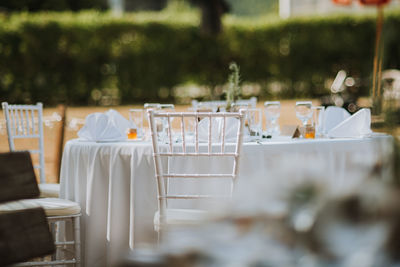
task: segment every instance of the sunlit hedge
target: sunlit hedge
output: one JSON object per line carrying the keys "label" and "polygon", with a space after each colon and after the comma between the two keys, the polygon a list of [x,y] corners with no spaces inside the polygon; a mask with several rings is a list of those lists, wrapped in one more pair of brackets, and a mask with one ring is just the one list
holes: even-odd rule
{"label": "sunlit hedge", "polygon": [[[198,17],[191,15],[186,16],[160,15],[152,13],[128,14],[121,18],[114,18],[109,13],[83,12],[79,13],[39,13],[34,15],[23,13],[0,18],[0,101],[29,102],[42,101],[48,105],[63,102],[75,105],[91,104],[103,93],[127,103],[147,101],[171,101],[174,97],[171,90],[174,86],[190,82],[204,85],[215,86],[226,82],[229,62],[236,61],[240,66],[243,81],[261,84],[261,96],[298,97],[318,96],[326,93],[329,78],[333,78],[338,70],[344,69],[361,81],[360,93],[367,94],[372,65],[375,29],[375,18],[371,16],[343,16],[281,20],[274,21],[263,19],[240,21],[229,18],[225,20],[223,33],[216,38],[202,35],[198,28]],[[386,19],[385,29],[386,43],[384,68],[400,68],[400,14],[390,14]]]}

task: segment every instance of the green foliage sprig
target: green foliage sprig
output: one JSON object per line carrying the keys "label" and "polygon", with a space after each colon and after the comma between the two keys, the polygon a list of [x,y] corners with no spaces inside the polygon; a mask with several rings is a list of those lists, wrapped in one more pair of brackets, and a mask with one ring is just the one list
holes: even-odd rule
{"label": "green foliage sprig", "polygon": [[226,93],[227,107],[227,111],[231,111],[232,105],[236,100],[238,100],[241,95],[241,90],[240,81],[241,83],[240,76],[240,69],[238,65],[234,62],[233,62],[229,64],[229,69],[232,71],[228,78],[228,87],[225,92]]}

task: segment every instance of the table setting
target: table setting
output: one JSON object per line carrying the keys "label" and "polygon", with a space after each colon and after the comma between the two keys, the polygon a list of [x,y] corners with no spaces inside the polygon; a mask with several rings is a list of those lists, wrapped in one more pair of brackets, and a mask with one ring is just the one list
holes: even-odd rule
{"label": "table setting", "polygon": [[[67,142],[64,149],[61,170],[61,197],[81,203],[82,212],[82,258],[85,266],[113,266],[121,257],[121,253],[152,244],[156,244],[157,237],[153,227],[153,216],[157,209],[157,192],[152,145],[147,127],[146,113],[149,108],[155,109],[159,112],[170,112],[174,110],[174,105],[165,105],[157,104],[148,104],[142,109],[131,109],[128,119],[114,110],[103,113],[94,113],[87,116],[85,124],[78,133],[78,138]],[[311,106],[304,101],[294,108],[293,115],[297,114],[303,126],[297,128],[300,132],[300,138],[293,138],[294,126],[289,133],[279,126],[280,102],[265,102],[264,109],[247,107],[242,152],[236,188],[246,188],[251,184],[261,183],[270,185],[269,189],[278,188],[282,179],[288,184],[297,180],[303,168],[313,169],[316,165],[324,169],[324,177],[319,177],[337,191],[342,191],[349,186],[358,184],[371,170],[377,162],[388,158],[392,148],[392,138],[388,135],[373,133],[370,128],[370,113],[368,109],[362,109],[351,116],[344,109],[335,107],[320,108]],[[216,142],[220,141],[223,125],[225,124],[224,137],[228,147],[230,141],[236,138],[233,134],[238,124],[233,120],[219,121],[205,117],[200,119],[197,135],[201,144],[207,146],[207,139],[203,137],[208,130],[211,122],[212,139]],[[156,128],[159,138],[166,144],[172,142],[173,146],[180,147],[183,138],[180,132],[174,132],[175,140],[165,140],[165,131],[174,131],[174,125],[179,124],[180,120],[160,121]],[[186,146],[190,146],[195,135],[189,121],[183,120],[188,133],[185,137]],[[277,174],[291,166],[295,169],[292,174],[285,177]],[[199,161],[182,166],[188,168],[199,166],[205,168]],[[222,162],[207,167],[224,169],[226,165]],[[306,129],[311,124],[313,133],[311,136],[306,136]],[[199,190],[211,186],[205,183],[194,188]],[[382,171],[382,176],[392,172],[390,168]],[[273,212],[279,213],[279,208],[272,207]],[[358,166],[356,175],[354,175],[354,165]],[[212,187],[219,188],[217,183]]]}

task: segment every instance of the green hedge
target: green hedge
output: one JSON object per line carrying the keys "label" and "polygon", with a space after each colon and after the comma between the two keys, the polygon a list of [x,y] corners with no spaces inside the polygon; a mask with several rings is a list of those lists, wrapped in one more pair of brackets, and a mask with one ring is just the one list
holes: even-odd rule
{"label": "green hedge", "polygon": [[[229,62],[236,61],[240,66],[243,81],[261,84],[261,97],[314,97],[327,93],[327,79],[333,78],[338,70],[344,69],[361,81],[359,93],[368,95],[374,45],[375,21],[374,16],[344,16],[304,18],[271,21],[264,19],[241,21],[230,18],[225,19],[223,33],[216,38],[202,35],[198,28],[198,17],[191,15],[185,16],[157,15],[153,13],[133,13],[120,18],[114,18],[110,14],[88,11],[77,13],[22,13],[0,18],[0,100],[19,103],[41,101],[49,105],[65,102],[71,105],[93,104],[94,89],[119,96],[122,104],[147,101],[173,101],[175,96],[170,91],[175,85],[190,83],[215,86],[226,82]],[[393,13],[386,16],[386,53],[384,68],[400,68],[400,14]]]}

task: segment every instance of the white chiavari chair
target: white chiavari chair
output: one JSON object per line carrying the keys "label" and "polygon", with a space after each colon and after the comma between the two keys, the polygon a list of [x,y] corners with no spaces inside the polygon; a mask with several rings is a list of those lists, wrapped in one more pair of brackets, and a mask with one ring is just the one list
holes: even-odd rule
{"label": "white chiavari chair", "polygon": [[[153,149],[153,153],[155,165],[155,176],[157,181],[158,197],[158,210],[154,217],[154,225],[159,237],[162,229],[166,226],[172,224],[179,224],[194,223],[205,218],[207,212],[203,210],[186,208],[180,209],[173,207],[169,207],[169,200],[194,200],[227,198],[231,197],[233,190],[233,186],[238,175],[239,159],[243,140],[244,110],[236,113],[186,112],[156,112],[150,109],[148,112]],[[182,193],[177,194],[169,190],[169,180],[180,181],[207,179],[214,179],[224,179],[230,181],[228,191],[228,195],[217,195],[199,194],[198,192]],[[173,168],[168,164],[172,161],[179,166],[183,166],[189,161],[196,163],[199,161],[215,161],[220,159],[230,161],[229,168],[221,172],[208,167],[208,164],[201,164],[207,168],[200,173],[195,170],[185,170]],[[161,142],[157,133],[156,120],[165,119],[169,125],[168,129],[166,143],[164,138]],[[187,119],[192,119],[194,123],[194,133],[189,135],[186,131],[185,123],[187,123]],[[231,135],[229,140],[227,136],[228,123],[232,124],[233,121],[236,125],[233,128],[234,135],[232,139],[232,130],[230,130]],[[175,132],[172,130],[171,123],[172,119],[180,124],[179,131]],[[216,124],[218,124],[218,133],[216,134]],[[201,124],[204,119],[208,124]],[[206,135],[206,138],[200,134]]]}
{"label": "white chiavari chair", "polygon": [[[52,255],[51,260],[47,260],[39,262],[28,262],[17,265],[20,266],[26,266],[65,265],[67,264],[76,266],[80,266],[80,223],[81,209],[78,203],[67,200],[44,195],[41,190],[41,198],[27,200],[14,202],[2,207],[2,209],[9,210],[17,210],[39,206],[44,209],[51,228],[57,249],[56,253]],[[39,154],[39,165],[34,165],[33,168],[39,169],[40,180],[39,189],[44,190],[41,185],[45,185],[44,153],[42,102],[35,105],[10,105],[6,102],[2,102],[2,106],[6,121],[9,145],[10,151],[16,151],[15,139],[37,139],[38,143],[38,149],[28,150],[31,154]],[[59,231],[60,223],[70,224],[73,240],[66,241],[66,236]],[[56,192],[58,197],[59,188]],[[69,248],[73,245],[73,249]]]}
{"label": "white chiavari chair", "polygon": [[11,105],[3,101],[2,106],[6,122],[9,147],[10,151],[27,150],[20,147],[16,148],[15,140],[32,140],[31,144],[37,142],[37,149],[31,149],[28,151],[32,154],[37,154],[39,159],[38,164],[34,164],[34,168],[39,170],[39,187],[42,197],[59,197],[59,184],[55,183],[46,183],[45,171],[44,150],[43,119],[43,108],[42,103],[38,103],[35,105]]}
{"label": "white chiavari chair", "polygon": [[[191,105],[192,103],[192,108],[196,110],[210,109],[214,112],[215,112],[219,109],[220,110],[224,110],[226,107],[227,103],[225,100],[207,101],[202,101],[192,100]],[[246,106],[250,108],[256,108],[257,102],[257,97],[252,97],[248,99],[241,99],[237,100],[234,104],[240,106]]]}
{"label": "white chiavari chair", "polygon": [[248,99],[240,99],[235,102],[236,103],[240,105],[245,105],[247,104],[249,108],[256,108],[257,102],[257,97],[252,97]]}

